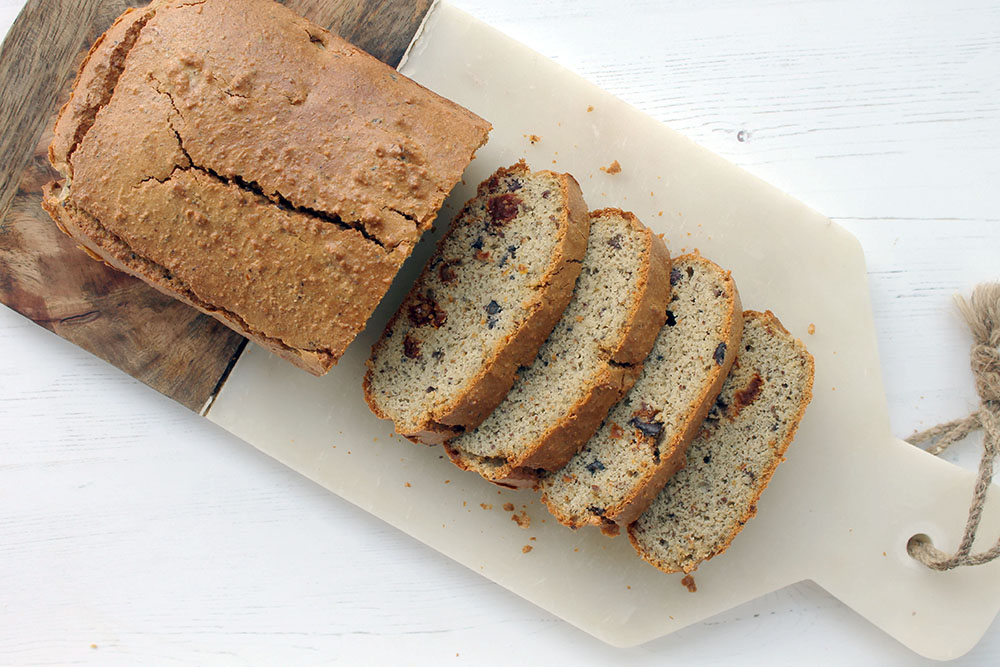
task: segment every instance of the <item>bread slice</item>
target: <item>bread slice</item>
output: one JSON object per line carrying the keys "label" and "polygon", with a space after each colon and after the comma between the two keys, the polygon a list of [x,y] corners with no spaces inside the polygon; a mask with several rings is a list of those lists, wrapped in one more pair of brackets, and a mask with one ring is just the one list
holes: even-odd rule
{"label": "bread slice", "polygon": [[738,292],[730,274],[708,260],[693,254],[676,258],[671,273],[672,292],[666,323],[659,334],[637,382],[623,400],[613,407],[599,430],[563,468],[544,477],[539,483],[543,501],[561,523],[576,528],[589,524],[600,525],[606,534],[613,535],[641,514],[673,473],[683,465],[686,447],[694,437],[716,397],[733,362],[743,326]]}
{"label": "bread slice", "polygon": [[571,175],[542,171],[533,173],[523,161],[501,169],[479,186],[477,194],[457,216],[423,272],[373,348],[364,382],[365,397],[376,416],[393,420],[397,432],[413,440],[434,445],[479,425],[506,396],[519,366],[530,364],[569,302],[587,249],[590,220],[579,186]]}
{"label": "bread slice", "polygon": [[665,244],[633,215],[615,208],[592,212],[589,245],[570,305],[528,369],[523,369],[504,400],[479,427],[452,439],[444,448],[458,467],[480,473],[485,479],[506,486],[525,486],[532,480],[534,469],[552,470],[562,467],[594,433],[609,409],[633,385],[665,319],[670,292],[670,258]]}
{"label": "bread slice", "polygon": [[812,395],[814,362],[804,345],[789,334],[773,314],[747,311],[742,341],[736,363],[700,433],[689,449],[687,466],[675,475],[641,517],[628,527],[630,539],[640,556],[665,572],[692,572],[700,563],[725,551],[750,518],[755,515],[759,498],[793,438]]}
{"label": "bread slice", "polygon": [[62,179],[45,187],[43,206],[90,254],[213,316],[240,333],[317,375],[328,371],[360,331],[488,132],[490,124],[409,80],[361,50],[271,0],[156,0],[145,7],[127,10],[95,44],[83,62],[71,98],[59,113],[48,157]]}

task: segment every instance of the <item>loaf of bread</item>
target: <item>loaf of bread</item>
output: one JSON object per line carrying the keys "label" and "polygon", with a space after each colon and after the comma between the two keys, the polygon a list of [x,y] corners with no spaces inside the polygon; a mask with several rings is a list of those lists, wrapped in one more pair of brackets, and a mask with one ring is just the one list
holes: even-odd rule
{"label": "loaf of bread", "polygon": [[691,572],[704,561],[725,551],[747,522],[756,514],[757,502],[783,457],[811,400],[814,369],[813,359],[801,342],[793,338],[772,313],[744,312],[745,324],[737,360],[699,434],[688,450],[688,464],[671,478],[647,510],[628,529],[631,542],[641,557],[665,572]]}
{"label": "loaf of bread", "polygon": [[64,179],[45,188],[44,207],[92,255],[213,316],[276,353],[318,375],[328,371],[362,327],[490,129],[489,124],[468,111],[428,91],[372,57],[271,0],[157,0],[145,8],[126,11],[96,43],[81,67],[72,96],[57,121],[49,158]]}
{"label": "loaf of bread", "polygon": [[569,303],[587,247],[590,220],[578,183],[570,176],[546,171],[532,172],[523,161],[509,168],[502,168],[478,186],[478,192],[458,214],[419,278],[374,346],[364,382],[365,397],[376,416],[394,421],[395,430],[409,439],[429,444],[439,443],[478,426],[503,399],[513,383],[518,366],[530,364]]}
{"label": "loaf of bread", "polygon": [[543,502],[561,523],[576,528],[589,524],[599,525],[606,534],[615,535],[646,508],[670,476],[684,464],[685,452],[717,396],[734,360],[742,329],[740,299],[730,274],[700,255],[685,255],[674,260],[671,276],[672,292],[665,323],[636,383],[622,401],[613,407],[600,429],[564,467],[544,477],[539,484]]}
{"label": "loaf of bread", "polygon": [[527,486],[533,481],[535,469],[553,470],[562,467],[594,433],[609,409],[634,383],[665,319],[670,292],[670,256],[662,240],[654,235],[632,214],[614,208],[591,212],[590,240],[571,303],[529,368],[524,368],[505,399],[479,427],[461,435],[444,445],[451,459],[461,468],[478,472],[485,478],[503,486]]}

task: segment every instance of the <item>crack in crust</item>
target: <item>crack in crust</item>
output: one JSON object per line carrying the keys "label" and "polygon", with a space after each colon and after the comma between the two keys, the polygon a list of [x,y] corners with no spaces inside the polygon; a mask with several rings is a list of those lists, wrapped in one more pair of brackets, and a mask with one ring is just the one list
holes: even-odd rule
{"label": "crack in crust", "polygon": [[[153,180],[162,184],[167,182],[179,171],[196,170],[224,184],[236,187],[258,197],[265,203],[276,206],[285,211],[299,213],[338,226],[343,229],[357,231],[367,240],[379,246],[384,250],[392,250],[402,242],[387,245],[366,230],[360,221],[353,223],[345,221],[339,216],[322,210],[296,205],[280,192],[267,193],[256,181],[249,181],[237,174],[227,177],[209,167],[197,164],[185,147],[183,138],[169,116],[166,121],[177,140],[179,149],[186,159],[188,165],[176,165],[170,176],[162,180],[152,176],[142,180],[134,188]],[[154,90],[168,100],[174,112],[183,120],[183,116],[180,112],[171,93],[162,89],[162,83],[150,76],[151,81],[155,82]],[[416,219],[389,208],[393,211],[412,221]]]}

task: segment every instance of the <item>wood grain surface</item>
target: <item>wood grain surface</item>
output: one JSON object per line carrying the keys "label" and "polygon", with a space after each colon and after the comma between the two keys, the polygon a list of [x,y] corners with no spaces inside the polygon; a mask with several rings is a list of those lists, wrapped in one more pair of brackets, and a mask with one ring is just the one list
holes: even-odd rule
{"label": "wood grain surface", "polygon": [[[90,45],[128,7],[148,3],[111,0],[80,2],[69,0],[30,0],[12,27],[0,53],[0,153],[5,160],[0,170],[0,302],[103,359],[191,409],[199,410],[213,394],[244,347],[246,340],[215,320],[163,295],[139,281],[92,260],[58,229],[40,206],[42,185],[57,178],[46,157],[56,113],[68,97],[76,70]],[[285,4],[310,19],[337,32],[392,66],[397,65],[429,6],[429,0],[288,0]]]}

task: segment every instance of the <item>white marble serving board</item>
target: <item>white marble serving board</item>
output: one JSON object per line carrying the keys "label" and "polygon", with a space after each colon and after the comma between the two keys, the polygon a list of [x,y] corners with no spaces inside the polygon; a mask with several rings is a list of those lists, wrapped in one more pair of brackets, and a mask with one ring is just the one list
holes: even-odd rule
{"label": "white marble serving board", "polygon": [[[674,255],[694,249],[732,270],[746,307],[773,310],[793,333],[803,339],[816,358],[815,398],[786,459],[759,504],[759,513],[726,553],[696,571],[697,593],[638,559],[625,538],[610,540],[594,530],[569,531],[554,522],[532,493],[502,491],[452,466],[438,449],[410,444],[369,413],[359,385],[368,351],[430,252],[437,233],[424,239],[361,336],[329,376],[316,379],[250,345],[207,414],[210,419],[281,462],[450,557],[603,640],[618,646],[635,646],[802,579],[813,579],[892,636],[923,655],[942,659],[965,653],[981,637],[1000,607],[1000,563],[945,573],[932,572],[906,555],[905,544],[912,534],[927,533],[946,551],[956,547],[971,491],[973,475],[894,439],[889,431],[862,252],[854,237],[824,217],[532,51],[443,2],[434,9],[399,71],[491,120],[496,129],[442,210],[439,229],[493,169],[525,157],[534,168],[553,168],[576,174],[590,207],[617,206],[631,210],[664,237]],[[998,502],[990,501],[981,532],[994,536],[1000,529]],[[532,519],[529,528],[519,527],[502,507],[507,502]],[[612,176],[599,169],[617,160],[623,171]]]}

